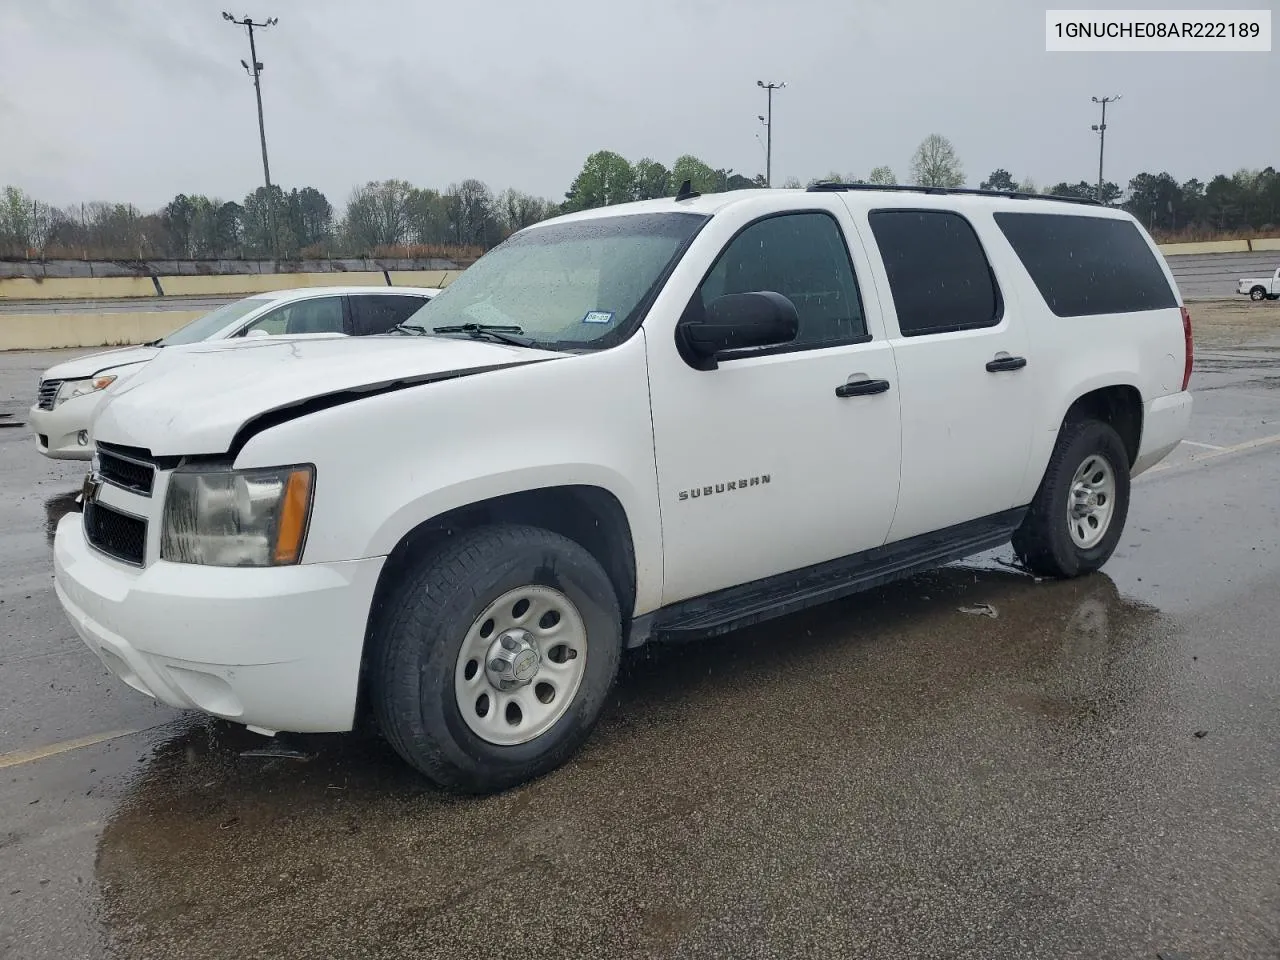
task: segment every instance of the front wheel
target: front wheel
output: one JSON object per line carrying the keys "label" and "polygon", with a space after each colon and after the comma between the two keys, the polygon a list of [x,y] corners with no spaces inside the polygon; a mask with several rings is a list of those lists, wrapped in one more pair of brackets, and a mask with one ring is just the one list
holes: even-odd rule
{"label": "front wheel", "polygon": [[594,727],[615,677],[621,654],[620,612],[613,585],[598,561],[578,543],[541,528],[507,525],[477,529],[453,536],[444,549],[405,569],[371,630],[370,693],[380,729],[402,758],[439,785],[459,792],[482,793],[500,790],[549,772],[575,752]]}
{"label": "front wheel", "polygon": [[1127,516],[1130,494],[1129,458],[1122,440],[1112,426],[1092,419],[1065,424],[1059,437],[1037,495],[1012,541],[1016,552],[1025,567],[1042,576],[1069,578],[1097,570],[1111,557],[1122,533]]}
{"label": "front wheel", "polygon": [[1254,286],[1250,292],[1250,298],[1254,301],[1261,301],[1268,298],[1267,292],[1262,286]]}

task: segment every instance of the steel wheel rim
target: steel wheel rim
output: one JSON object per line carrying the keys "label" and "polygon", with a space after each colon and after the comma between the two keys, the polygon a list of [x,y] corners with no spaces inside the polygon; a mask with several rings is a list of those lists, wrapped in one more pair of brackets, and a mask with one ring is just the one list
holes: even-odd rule
{"label": "steel wheel rim", "polygon": [[1115,470],[1107,458],[1100,454],[1091,454],[1084,459],[1073,477],[1068,494],[1067,519],[1072,540],[1081,550],[1096,547],[1106,535],[1115,512],[1116,480]]}
{"label": "steel wheel rim", "polygon": [[456,660],[454,684],[456,706],[469,729],[484,741],[498,746],[513,746],[529,742],[548,731],[563,716],[575,698],[585,671],[587,650],[585,622],[576,606],[560,591],[542,585],[528,585],[508,591],[490,603],[468,629]]}

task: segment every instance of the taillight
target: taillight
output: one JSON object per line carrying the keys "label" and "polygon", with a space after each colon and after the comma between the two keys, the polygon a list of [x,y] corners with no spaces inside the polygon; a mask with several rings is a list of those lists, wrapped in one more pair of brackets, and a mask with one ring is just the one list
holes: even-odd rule
{"label": "taillight", "polygon": [[1181,309],[1184,333],[1185,353],[1185,363],[1182,390],[1187,390],[1193,367],[1193,338],[1190,314],[1185,304]]}

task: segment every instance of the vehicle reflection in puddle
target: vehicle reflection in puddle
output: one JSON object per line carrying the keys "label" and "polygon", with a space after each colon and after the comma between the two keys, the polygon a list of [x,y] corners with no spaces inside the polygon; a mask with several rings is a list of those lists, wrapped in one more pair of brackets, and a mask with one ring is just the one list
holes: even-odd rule
{"label": "vehicle reflection in puddle", "polygon": [[46,499],[44,504],[45,514],[45,532],[48,543],[52,545],[54,540],[56,529],[62,517],[71,512],[80,510],[78,499],[80,493],[78,489],[70,492],[58,494]]}
{"label": "vehicle reflection in puddle", "polygon": [[[1177,640],[1157,610],[1122,597],[1105,574],[1057,584],[1002,570],[953,567],[815,610],[686,647],[647,647],[628,659],[606,715],[583,751],[558,772],[504,794],[483,798],[448,797],[426,785],[373,735],[288,738],[305,758],[247,759],[240,754],[264,741],[230,724],[200,719],[165,741],[148,757],[102,836],[97,864],[107,928],[129,956],[146,943],[148,956],[328,956],[426,951],[436,955],[478,955],[491,949],[495,921],[526,955],[660,955],[765,933],[760,917],[774,916],[770,931],[884,929],[886,951],[900,931],[846,889],[900,890],[906,912],[925,909],[946,844],[977,831],[978,847],[1069,856],[1042,833],[1046,817],[1085,816],[1056,794],[1084,783],[1094,799],[1129,795],[1143,776],[1133,743],[1147,734],[1146,714],[1173,700],[1171,672]],[[956,608],[979,602],[998,609],[999,619],[964,615]]]}

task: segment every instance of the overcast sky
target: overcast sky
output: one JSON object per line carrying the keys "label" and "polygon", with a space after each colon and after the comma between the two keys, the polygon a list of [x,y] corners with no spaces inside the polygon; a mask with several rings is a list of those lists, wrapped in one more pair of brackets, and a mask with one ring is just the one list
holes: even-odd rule
{"label": "overcast sky", "polygon": [[[357,182],[394,177],[437,188],[468,176],[560,200],[586,155],[601,148],[669,163],[684,152],[749,175],[764,171],[761,79],[788,83],[774,98],[774,182],[838,172],[863,175],[883,163],[905,178],[914,146],[931,131],[952,139],[973,187],[997,166],[1041,184],[1097,178],[1096,95],[1124,94],[1108,112],[1107,177],[1124,185],[1136,172],[1167,170],[1180,179],[1280,164],[1280,54],[1080,54],[1044,52],[1044,3],[1015,0],[503,0],[443,3],[420,0],[256,0],[232,13],[281,22],[258,35],[272,180],[287,187],[316,185],[339,207]],[[129,201],[154,209],[181,191],[238,200],[262,181],[252,85],[238,62],[249,57],[245,31],[222,20],[218,0],[0,0],[0,184],[12,183],[56,205],[95,200]],[[1266,7],[1275,0],[1198,1],[1197,8]]]}

